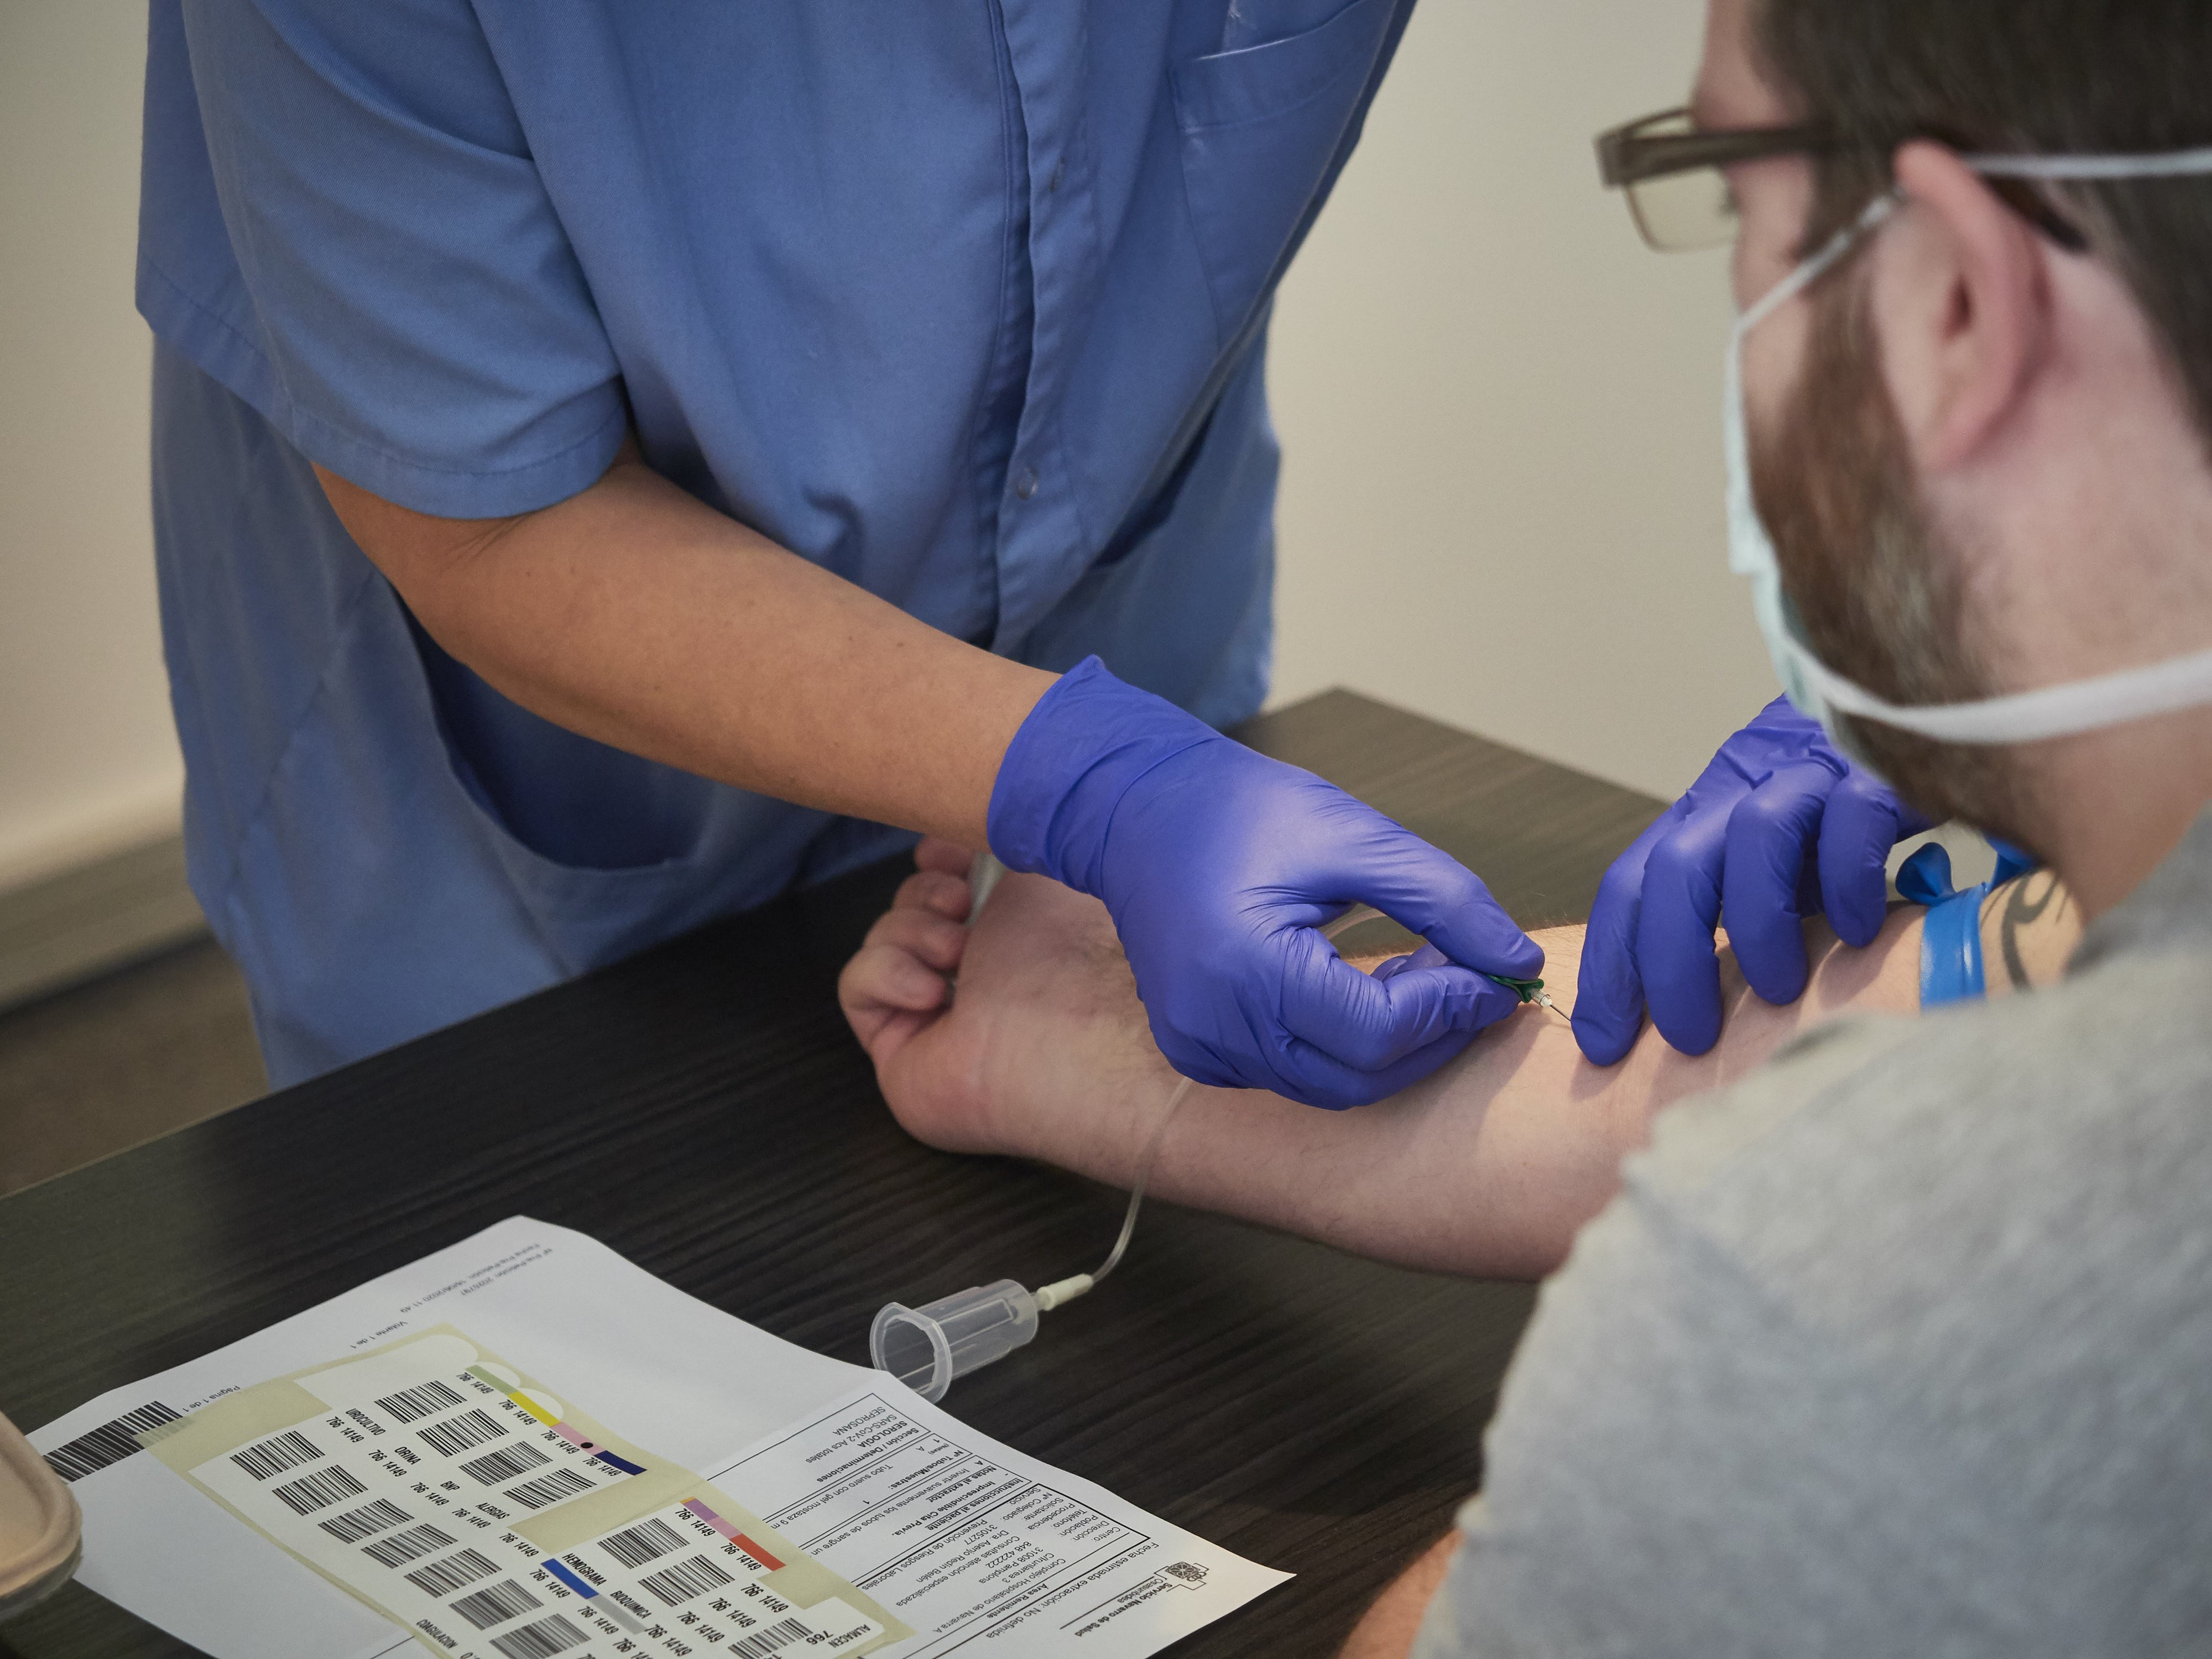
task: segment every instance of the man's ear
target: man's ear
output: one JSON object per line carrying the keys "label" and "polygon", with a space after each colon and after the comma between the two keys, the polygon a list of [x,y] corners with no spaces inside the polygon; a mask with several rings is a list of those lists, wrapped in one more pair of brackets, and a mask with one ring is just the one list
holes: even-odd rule
{"label": "man's ear", "polygon": [[1962,465],[2000,434],[2017,410],[2046,358],[2052,327],[2052,301],[2039,234],[1953,152],[1932,143],[1915,142],[1899,150],[1893,172],[1909,210],[1878,246],[1870,297],[1889,388],[1912,456],[1923,471],[1940,472]]}

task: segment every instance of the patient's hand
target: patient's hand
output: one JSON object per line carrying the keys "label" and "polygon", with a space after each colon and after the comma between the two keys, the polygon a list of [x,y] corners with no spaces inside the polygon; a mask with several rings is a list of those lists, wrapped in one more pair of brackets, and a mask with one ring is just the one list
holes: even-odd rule
{"label": "patient's hand", "polygon": [[924,1131],[927,1111],[903,1109],[921,1099],[943,1097],[954,1113],[973,1103],[981,1048],[980,1037],[966,1040],[945,1017],[953,1000],[951,976],[959,970],[969,934],[965,925],[970,905],[968,854],[942,839],[925,837],[915,851],[917,872],[902,884],[890,909],[871,927],[860,949],[841,973],[838,995],[849,1024],[877,1067],[880,1081],[902,1124],[926,1141],[951,1148],[957,1139]]}
{"label": "patient's hand", "polygon": [[1176,1077],[1152,1042],[1131,975],[1103,905],[1042,877],[1006,876],[968,928],[969,853],[933,837],[917,848],[917,868],[840,978],[840,1003],[876,1066],[884,1094],[902,1126],[921,1140],[945,1150],[1036,1156],[1068,1162],[1080,1146],[1107,1162],[1095,1172],[1122,1180],[1133,1167],[1133,1134],[1140,1142]]}

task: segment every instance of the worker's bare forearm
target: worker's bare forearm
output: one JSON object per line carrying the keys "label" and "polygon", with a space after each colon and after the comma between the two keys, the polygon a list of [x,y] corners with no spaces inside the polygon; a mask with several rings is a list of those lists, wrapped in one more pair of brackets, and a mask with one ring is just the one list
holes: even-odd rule
{"label": "worker's bare forearm", "polygon": [[800,803],[981,842],[991,787],[1008,742],[1052,677],[959,642],[775,544],[672,485],[627,450],[599,483],[564,503],[512,520],[475,522],[431,519],[389,504],[319,468],[326,491],[349,530],[439,643],[506,695],[548,719],[610,744],[734,785]]}

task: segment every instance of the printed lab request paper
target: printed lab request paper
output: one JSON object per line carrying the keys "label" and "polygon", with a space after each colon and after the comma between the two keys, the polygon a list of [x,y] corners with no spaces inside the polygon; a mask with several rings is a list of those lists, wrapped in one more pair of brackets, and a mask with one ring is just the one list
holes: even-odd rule
{"label": "printed lab request paper", "polygon": [[519,1217],[198,1360],[101,1396],[30,1437],[76,1492],[84,1516],[87,1585],[222,1659],[397,1659],[422,1650],[457,1659],[822,1659],[831,1654],[919,1659],[987,1652],[1140,1659],[1237,1607],[1287,1576],[1248,1562],[967,1427],[884,1375],[790,1345],[676,1291],[583,1234]]}

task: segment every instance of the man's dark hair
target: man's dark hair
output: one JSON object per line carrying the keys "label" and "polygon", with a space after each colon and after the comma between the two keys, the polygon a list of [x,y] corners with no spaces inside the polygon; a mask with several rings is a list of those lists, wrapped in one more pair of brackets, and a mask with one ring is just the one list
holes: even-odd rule
{"label": "man's dark hair", "polygon": [[[1777,85],[1804,119],[1827,124],[1867,143],[1824,160],[1810,245],[1840,227],[1887,184],[1888,161],[1902,139],[1927,136],[1963,150],[2045,154],[2141,153],[2212,147],[2212,0],[1758,0],[1754,38]],[[2124,276],[2161,340],[2198,428],[2212,442],[2212,175],[2094,184],[2034,184]]]}

